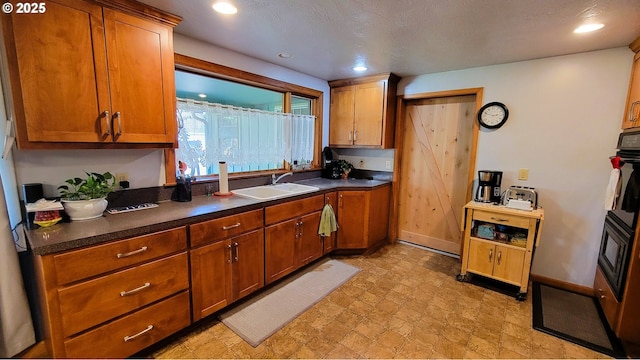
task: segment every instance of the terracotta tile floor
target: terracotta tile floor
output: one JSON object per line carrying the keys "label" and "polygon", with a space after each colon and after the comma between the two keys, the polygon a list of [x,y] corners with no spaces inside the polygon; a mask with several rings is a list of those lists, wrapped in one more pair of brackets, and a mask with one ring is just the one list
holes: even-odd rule
{"label": "terracotta tile floor", "polygon": [[336,257],[362,269],[360,273],[254,349],[215,318],[204,322],[189,334],[176,339],[150,355],[156,358],[608,358],[601,354],[531,329],[531,289],[526,301],[518,302],[512,297],[474,285],[456,281],[455,277],[460,271],[459,260],[404,244],[388,245],[371,256]]}

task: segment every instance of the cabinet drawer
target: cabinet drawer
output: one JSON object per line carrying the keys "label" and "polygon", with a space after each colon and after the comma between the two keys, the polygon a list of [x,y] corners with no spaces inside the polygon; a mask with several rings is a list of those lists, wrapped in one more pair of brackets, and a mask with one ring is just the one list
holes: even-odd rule
{"label": "cabinet drawer", "polygon": [[263,209],[251,211],[224,217],[192,225],[190,225],[190,236],[191,246],[196,246],[221,240],[233,236],[263,227],[264,223]]}
{"label": "cabinet drawer", "polygon": [[496,224],[528,229],[530,221],[529,218],[519,216],[479,210],[474,210],[473,215],[473,220],[476,220],[494,223]]}
{"label": "cabinet drawer", "polygon": [[122,268],[186,249],[187,245],[185,227],[151,234],[82,249],[54,255],[53,260],[56,271],[58,285],[62,285],[86,278]]}
{"label": "cabinet drawer", "polygon": [[177,295],[90,331],[72,339],[67,340],[64,344],[67,358],[125,358],[178,331],[190,325],[189,306],[189,292],[185,291]]}
{"label": "cabinet drawer", "polygon": [[620,304],[615,297],[598,265],[596,272],[594,282],[595,295],[604,313],[611,328],[616,328],[618,313]]}
{"label": "cabinet drawer", "polygon": [[321,210],[324,205],[324,195],[318,195],[307,198],[288,202],[272,206],[265,208],[265,224],[270,225],[286,220],[301,216],[308,213]]}
{"label": "cabinet drawer", "polygon": [[179,254],[115,273],[70,286],[59,289],[58,293],[63,330],[65,337],[99,324],[153,302],[186,289],[189,287],[187,254],[184,252]]}

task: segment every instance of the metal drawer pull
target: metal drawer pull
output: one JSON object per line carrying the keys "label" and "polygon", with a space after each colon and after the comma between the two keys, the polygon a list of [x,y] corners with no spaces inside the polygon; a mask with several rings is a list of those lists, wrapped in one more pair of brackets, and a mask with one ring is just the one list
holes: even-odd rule
{"label": "metal drawer pull", "polygon": [[147,325],[149,326],[145,329],[136,334],[129,336],[125,336],[124,338],[124,342],[127,342],[133,340],[138,337],[152,330],[155,327],[152,325]]}
{"label": "metal drawer pull", "polygon": [[121,113],[118,111],[112,116],[117,119],[118,123],[118,131],[116,135],[118,136],[122,134],[121,114]]}
{"label": "metal drawer pull", "polygon": [[489,251],[489,256],[488,258],[489,262],[492,262],[493,255],[493,251],[491,248]]}
{"label": "metal drawer pull", "polygon": [[106,122],[106,130],[105,135],[111,135],[111,121],[108,110],[105,110],[100,116],[105,118]]}
{"label": "metal drawer pull", "polygon": [[120,294],[121,297],[127,296],[138,292],[147,288],[151,286],[152,285],[148,282],[146,282],[143,286],[127,291],[121,291]]}
{"label": "metal drawer pull", "polygon": [[493,217],[491,217],[491,220],[493,220],[501,222],[506,222],[510,220],[506,219]]}
{"label": "metal drawer pull", "polygon": [[143,246],[143,247],[137,250],[132,251],[127,253],[119,253],[116,255],[118,259],[119,258],[123,258],[138,254],[143,252],[147,250],[148,249],[147,246]]}
{"label": "metal drawer pull", "polygon": [[500,265],[501,261],[501,251],[498,251],[497,260],[497,264]]}
{"label": "metal drawer pull", "polygon": [[222,230],[228,230],[242,226],[241,225],[241,223],[239,222],[233,225],[224,226],[223,225]]}

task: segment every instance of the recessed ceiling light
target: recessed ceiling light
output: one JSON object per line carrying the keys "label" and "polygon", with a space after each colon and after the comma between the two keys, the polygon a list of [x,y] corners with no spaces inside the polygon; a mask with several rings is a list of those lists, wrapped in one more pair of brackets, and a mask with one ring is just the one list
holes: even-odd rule
{"label": "recessed ceiling light", "polygon": [[604,26],[604,24],[594,23],[587,23],[589,24],[585,24],[581,25],[574,30],[574,33],[585,33],[594,31],[602,29]]}
{"label": "recessed ceiling light", "polygon": [[290,58],[293,56],[289,53],[285,52],[281,52],[277,54],[278,57],[286,59]]}
{"label": "recessed ceiling light", "polygon": [[199,93],[201,94],[198,94],[198,97],[202,98],[206,98],[207,96],[207,95],[203,93]]}
{"label": "recessed ceiling light", "polygon": [[363,66],[356,66],[352,69],[355,71],[359,72],[366,71],[367,69],[367,67]]}
{"label": "recessed ceiling light", "polygon": [[213,9],[218,12],[224,14],[236,14],[237,12],[237,8],[233,5],[230,3],[222,1],[218,2],[217,2],[212,5]]}

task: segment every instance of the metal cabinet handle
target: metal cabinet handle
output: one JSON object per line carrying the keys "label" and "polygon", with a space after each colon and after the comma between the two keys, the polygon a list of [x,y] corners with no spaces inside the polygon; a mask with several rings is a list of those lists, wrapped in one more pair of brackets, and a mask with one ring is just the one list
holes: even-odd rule
{"label": "metal cabinet handle", "polygon": [[493,254],[493,249],[490,249],[489,252],[489,256],[488,258],[489,262],[492,262]]}
{"label": "metal cabinet handle", "polygon": [[349,131],[348,136],[348,141],[351,142],[352,138],[352,131]]}
{"label": "metal cabinet handle", "polygon": [[505,222],[509,221],[508,219],[493,217],[491,217],[491,221],[492,220],[500,222]]}
{"label": "metal cabinet handle", "polygon": [[500,265],[501,261],[501,253],[503,252],[499,251],[498,250],[497,259],[497,264]]}
{"label": "metal cabinet handle", "polygon": [[600,293],[603,293],[605,291],[601,288],[599,288],[596,290]]}
{"label": "metal cabinet handle", "polygon": [[240,221],[239,223],[238,221],[237,223],[233,225],[224,226],[223,225],[222,230],[228,230],[242,226],[241,225]]}
{"label": "metal cabinet handle", "polygon": [[121,118],[121,114],[118,110],[118,112],[115,112],[113,116],[116,120],[117,118],[118,126],[118,131],[116,135],[119,136],[122,134],[122,127]]}
{"label": "metal cabinet handle", "polygon": [[100,117],[102,117],[105,119],[106,123],[106,131],[104,135],[109,136],[107,135],[111,135],[111,119],[108,110],[104,110],[100,115]]}
{"label": "metal cabinet handle", "polygon": [[354,143],[354,145],[357,140],[357,130],[354,130],[353,139]]}
{"label": "metal cabinet handle", "polygon": [[144,252],[148,249],[147,246],[144,246],[137,250],[136,250],[126,253],[119,253],[115,256],[118,258],[123,258],[138,254]]}
{"label": "metal cabinet handle", "polygon": [[600,299],[604,299],[607,297],[604,295],[600,295]]}
{"label": "metal cabinet handle", "polygon": [[232,255],[232,246],[233,245],[229,244],[228,243],[227,248],[229,251],[229,255],[228,262],[229,264],[233,262]]}
{"label": "metal cabinet handle", "polygon": [[145,284],[137,288],[127,291],[122,291],[120,292],[120,296],[122,297],[134,294],[145,289],[150,287],[152,285],[148,282],[145,283]]}
{"label": "metal cabinet handle", "polygon": [[300,219],[299,236],[301,239],[303,236],[303,229],[304,229],[303,225],[303,221],[301,220]]}
{"label": "metal cabinet handle", "polygon": [[138,333],[134,334],[135,335],[125,336],[124,338],[124,342],[127,342],[133,340],[138,337],[152,330],[155,327],[152,325],[148,325],[147,328],[146,328]]}
{"label": "metal cabinet handle", "polygon": [[235,253],[234,259],[237,263],[239,259],[239,245],[236,241],[233,245],[235,252]]}

